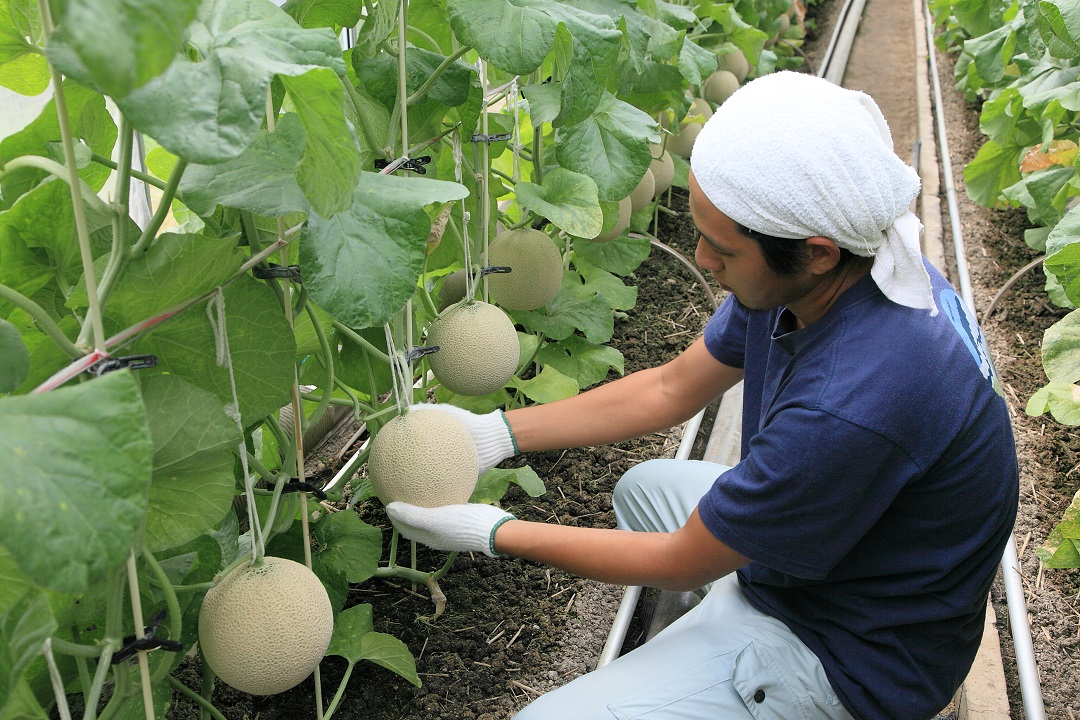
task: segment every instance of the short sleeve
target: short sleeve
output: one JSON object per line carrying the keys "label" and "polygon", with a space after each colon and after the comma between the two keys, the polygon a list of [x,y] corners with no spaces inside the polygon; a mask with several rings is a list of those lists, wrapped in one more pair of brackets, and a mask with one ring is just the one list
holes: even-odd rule
{"label": "short sleeve", "polygon": [[921,474],[913,461],[900,447],[877,434],[825,412],[795,406],[778,412],[750,443],[748,454],[737,466],[720,476],[698,505],[699,514],[706,527],[722,542],[754,561],[778,571],[809,580],[822,580],[881,518],[907,483]]}
{"label": "short sleeve", "polygon": [[713,357],[728,366],[742,369],[745,365],[745,354],[749,312],[730,294],[707,323],[704,332],[705,346]]}

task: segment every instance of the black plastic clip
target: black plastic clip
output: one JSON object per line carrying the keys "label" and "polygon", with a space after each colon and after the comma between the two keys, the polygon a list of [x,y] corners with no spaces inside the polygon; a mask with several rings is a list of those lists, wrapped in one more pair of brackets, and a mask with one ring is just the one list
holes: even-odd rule
{"label": "black plastic clip", "polygon": [[293,282],[300,284],[301,282],[300,269],[298,265],[283,266],[271,263],[264,267],[256,267],[252,268],[252,273],[255,278],[264,280],[286,278]]}
{"label": "black plastic clip", "polygon": [[509,266],[486,266],[480,270],[481,277],[491,274],[503,274],[512,272],[512,268]]}
{"label": "black plastic clip", "polygon": [[503,133],[501,134],[475,134],[471,136],[471,141],[475,143],[478,142],[484,142],[489,143],[508,141],[513,138],[513,133]]}
{"label": "black plastic clip", "polygon": [[381,170],[386,168],[391,165],[394,165],[393,170],[401,169],[408,170],[420,175],[425,175],[427,171],[425,167],[431,160],[431,156],[418,156],[420,157],[400,159],[393,161],[389,161],[377,159],[373,162],[376,169]]}
{"label": "black plastic clip", "polygon": [[281,492],[283,493],[304,491],[312,494],[320,500],[326,500],[327,496],[325,492],[311,483],[305,482],[301,482],[297,480],[292,480],[283,484]]}
{"label": "black plastic clip", "polygon": [[148,354],[123,357],[111,357],[105,358],[92,365],[85,371],[98,378],[107,373],[123,369],[129,369],[133,370],[149,368],[156,366],[157,360],[156,355]]}
{"label": "black plastic clip", "polygon": [[419,346],[411,348],[406,355],[406,360],[410,363],[422,357],[439,351],[440,347],[436,345],[434,346]]}
{"label": "black plastic clip", "polygon": [[124,636],[123,641],[123,647],[112,655],[111,664],[118,664],[134,656],[141,651],[151,651],[159,649],[164,649],[171,652],[178,652],[183,650],[183,644],[179,641],[160,638],[155,636],[156,629],[166,616],[166,609],[161,609],[154,616],[144,630],[143,636],[138,638],[134,635]]}

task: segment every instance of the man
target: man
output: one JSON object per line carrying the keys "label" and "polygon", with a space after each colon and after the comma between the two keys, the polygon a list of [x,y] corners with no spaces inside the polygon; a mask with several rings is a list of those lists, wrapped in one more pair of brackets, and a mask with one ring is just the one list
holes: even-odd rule
{"label": "man", "polygon": [[428,509],[393,503],[386,509],[402,534],[435,547],[518,556],[609,583],[708,590],[701,603],[639,649],[533,702],[517,718],[839,718],[922,720],[943,709],[967,673],[981,638],[986,599],[1015,517],[1019,487],[1015,450],[1007,409],[977,325],[947,281],[922,258],[918,243],[921,225],[907,209],[920,190],[917,174],[894,154],[886,122],[871,98],[808,75],[784,72],[753,80],[721,105],[700,133],[691,158],[690,210],[700,234],[695,260],[731,293],[695,343],[668,364],[636,373],[561,402],[480,416],[458,411],[476,439],[483,469],[519,451],[601,445],[680,424],[740,381],[744,382],[742,459],[733,469],[696,461],[655,460],[640,464],[620,479],[613,497],[619,529],[588,529],[519,521],[498,508],[477,504]]}

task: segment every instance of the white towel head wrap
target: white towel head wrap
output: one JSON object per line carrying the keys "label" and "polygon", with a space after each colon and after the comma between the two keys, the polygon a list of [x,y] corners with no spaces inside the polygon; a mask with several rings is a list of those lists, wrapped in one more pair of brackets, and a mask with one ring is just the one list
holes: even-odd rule
{"label": "white towel head wrap", "polygon": [[716,208],[739,224],[766,235],[797,240],[821,235],[862,257],[874,257],[871,275],[885,296],[898,304],[937,313],[928,274],[924,266],[919,241],[923,226],[908,208],[921,189],[918,173],[894,154],[892,138],[885,119],[873,99],[863,92],[845,89],[814,75],[783,71],[756,78],[729,97],[705,124],[694,144],[690,164],[699,187]]}

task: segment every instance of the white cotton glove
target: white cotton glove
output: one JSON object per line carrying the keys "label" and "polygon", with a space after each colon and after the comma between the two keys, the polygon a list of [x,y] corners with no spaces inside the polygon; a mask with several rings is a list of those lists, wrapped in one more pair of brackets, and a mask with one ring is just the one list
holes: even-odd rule
{"label": "white cotton glove", "polygon": [[459,419],[464,425],[472,437],[477,449],[480,474],[497,465],[503,460],[519,454],[515,438],[502,410],[496,410],[486,414],[477,414],[448,403],[409,405],[409,412],[435,409],[444,411]]}
{"label": "white cotton glove", "polygon": [[492,505],[471,503],[450,505],[433,508],[426,508],[398,501],[386,505],[387,513],[400,533],[407,538],[437,550],[481,552],[489,556],[501,556],[494,548],[494,536],[497,529],[506,521],[516,519],[514,515]]}

